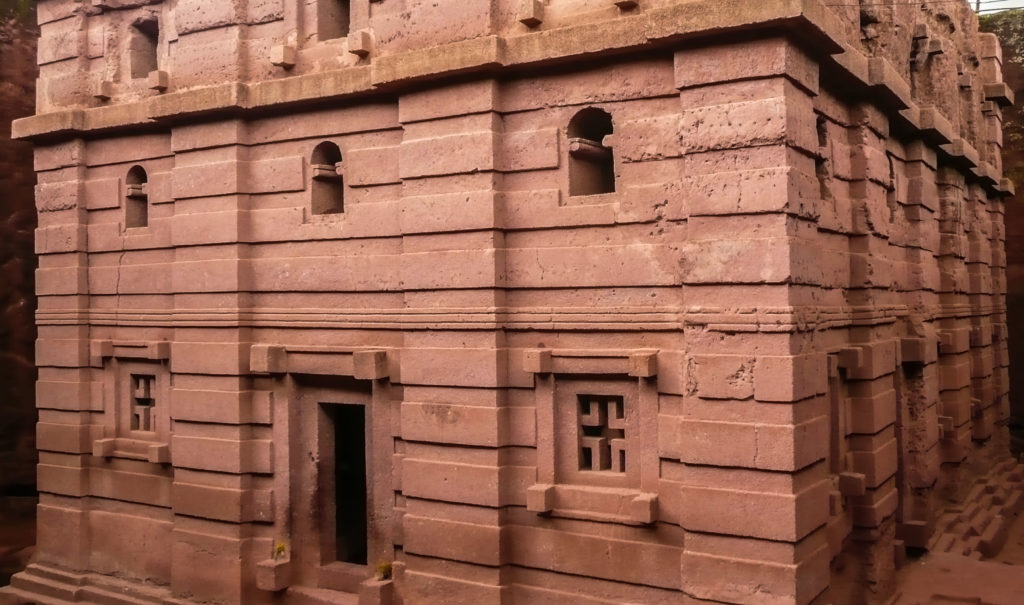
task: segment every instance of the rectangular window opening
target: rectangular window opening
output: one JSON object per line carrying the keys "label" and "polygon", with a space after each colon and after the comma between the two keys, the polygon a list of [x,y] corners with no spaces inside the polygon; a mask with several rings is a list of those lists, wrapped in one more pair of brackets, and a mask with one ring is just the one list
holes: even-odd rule
{"label": "rectangular window opening", "polygon": [[159,25],[156,19],[146,19],[133,24],[129,42],[130,71],[132,79],[148,77],[149,73],[158,69],[158,55]]}
{"label": "rectangular window opening", "polygon": [[317,0],[317,33],[320,41],[343,38],[349,34],[350,26],[350,0]]}

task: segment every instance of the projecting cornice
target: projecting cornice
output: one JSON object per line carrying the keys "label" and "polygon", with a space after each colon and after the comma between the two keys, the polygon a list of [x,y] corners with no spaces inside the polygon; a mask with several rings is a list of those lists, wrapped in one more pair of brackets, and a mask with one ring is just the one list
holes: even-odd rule
{"label": "projecting cornice", "polygon": [[20,119],[12,125],[14,139],[48,140],[151,127],[157,124],[214,115],[244,115],[282,106],[307,104],[377,93],[396,93],[421,81],[477,73],[490,76],[551,64],[566,63],[581,57],[624,55],[638,51],[682,45],[695,40],[748,32],[781,32],[791,36],[811,53],[820,56],[842,52],[843,24],[817,0],[766,0],[754,3],[744,0],[699,0],[649,10],[611,20],[509,36],[490,36],[407,52],[370,58],[369,64],[251,83],[237,82],[167,93],[135,102],[91,108],[67,109]]}
{"label": "projecting cornice", "polygon": [[[819,0],[693,0],[602,21],[512,35],[493,35],[395,54],[369,55],[367,64],[248,83],[234,82],[158,94],[140,101],[57,111],[20,119],[12,123],[13,138],[45,142],[69,138],[160,129],[173,124],[220,117],[253,117],[286,107],[298,108],[360,97],[397,93],[423,87],[423,82],[472,75],[494,77],[527,73],[537,68],[599,58],[619,57],[655,49],[673,49],[739,35],[785,35],[820,63],[829,83],[871,102],[889,119],[889,127],[903,137],[921,139],[934,146],[939,156],[996,195],[1010,195],[1013,187],[990,165],[980,162],[975,148],[959,137],[950,120],[936,106],[920,107],[913,101],[909,83],[884,57],[868,57],[860,50],[855,33]],[[987,85],[986,97],[999,105],[1011,101],[1003,89]]]}

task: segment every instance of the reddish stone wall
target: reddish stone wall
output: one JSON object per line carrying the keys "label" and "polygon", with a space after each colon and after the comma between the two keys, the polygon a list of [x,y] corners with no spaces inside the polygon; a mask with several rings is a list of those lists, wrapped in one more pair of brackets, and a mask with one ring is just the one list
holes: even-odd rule
{"label": "reddish stone wall", "polygon": [[[41,2],[40,115],[16,123],[16,133],[37,142],[40,508],[39,560],[7,592],[25,597],[57,586],[75,598],[264,603],[403,600],[407,603],[673,603],[690,598],[729,603],[853,603],[887,598],[907,547],[989,552],[1024,497],[1008,449],[1003,201],[1013,186],[1001,176],[1001,110],[1009,101],[996,38],[980,34],[967,4],[828,9],[816,0],[466,2],[457,15],[425,1],[351,2],[349,36],[325,25],[328,2],[95,3]],[[380,561],[395,577],[369,580]],[[367,487],[354,501],[340,485]]]}
{"label": "reddish stone wall", "polygon": [[0,279],[0,360],[0,496],[16,493],[31,494],[34,490],[36,457],[34,435],[35,420],[34,391],[35,372],[34,353],[35,330],[33,313],[35,308],[33,233],[36,223],[33,189],[35,181],[32,159],[32,145],[28,142],[11,140],[8,126],[13,120],[33,114],[36,67],[35,47],[38,30],[24,23],[26,19],[12,17],[4,6],[0,6],[0,192]]}
{"label": "reddish stone wall", "polygon": [[[1007,205],[1006,216],[1007,296],[1010,357],[1014,366],[1024,359],[1024,208],[1016,201]],[[1004,72],[1006,80],[1019,99],[1024,92],[1024,11],[1009,11],[983,19],[982,25],[985,30],[997,34],[1000,38],[1005,59]],[[1024,114],[1019,105],[1006,109],[1003,156],[1007,176],[1017,182],[1024,182]],[[1012,408],[1016,426],[1014,432],[1017,451],[1024,451],[1024,373],[1011,372],[1010,376]]]}

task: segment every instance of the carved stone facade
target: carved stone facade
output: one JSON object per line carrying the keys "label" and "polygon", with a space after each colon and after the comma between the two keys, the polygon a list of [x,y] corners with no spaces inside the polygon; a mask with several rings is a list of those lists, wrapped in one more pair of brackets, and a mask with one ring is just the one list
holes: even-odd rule
{"label": "carved stone facade", "polygon": [[15,135],[36,142],[40,492],[38,559],[6,593],[39,602],[280,603],[856,603],[890,596],[908,548],[992,554],[1022,504],[1022,470],[1009,458],[1003,208],[1013,186],[1001,176],[1001,110],[1010,100],[995,36],[980,34],[967,2],[768,0],[466,0],[455,5],[417,0],[92,0],[42,0],[38,115],[15,122]]}

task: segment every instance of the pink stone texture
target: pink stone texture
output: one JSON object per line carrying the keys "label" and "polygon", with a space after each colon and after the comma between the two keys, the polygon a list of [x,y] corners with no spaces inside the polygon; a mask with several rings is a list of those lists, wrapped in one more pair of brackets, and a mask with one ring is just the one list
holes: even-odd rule
{"label": "pink stone texture", "polygon": [[1010,102],[996,37],[980,33],[968,2],[769,0],[509,1],[331,0],[41,0],[38,114],[14,123],[14,136],[35,142],[37,171],[39,540],[36,560],[3,594],[29,602],[306,604],[717,603],[789,605],[869,602],[890,597],[907,548],[995,553],[1022,503],[1022,470],[1009,460],[1003,212],[1013,185],[1001,176],[1001,112]]}

